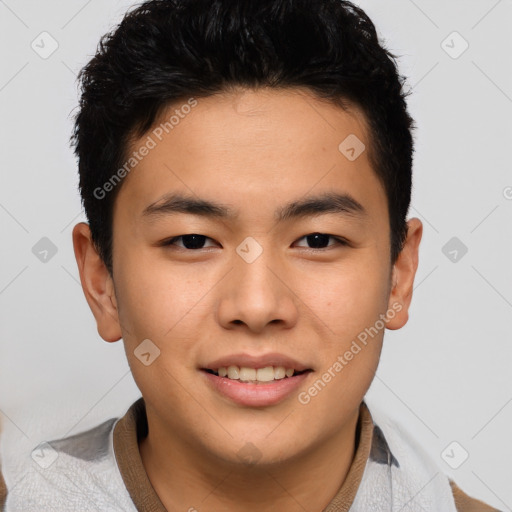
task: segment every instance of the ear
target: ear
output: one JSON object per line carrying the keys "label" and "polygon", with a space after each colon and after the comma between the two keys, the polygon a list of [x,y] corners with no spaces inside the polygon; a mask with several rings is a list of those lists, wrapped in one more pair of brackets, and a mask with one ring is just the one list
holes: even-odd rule
{"label": "ear", "polygon": [[419,257],[419,247],[423,231],[423,226],[420,220],[416,218],[412,218],[407,222],[408,228],[407,238],[401,251],[393,267],[391,289],[388,302],[388,310],[396,312],[393,318],[390,314],[386,322],[386,328],[393,330],[399,329],[405,325],[409,318],[408,312],[412,297],[414,280],[418,265]]}
{"label": "ear", "polygon": [[96,320],[98,332],[103,339],[108,342],[118,341],[122,335],[119,320],[113,280],[104,263],[97,252],[92,239],[89,224],[82,222],[74,226],[72,235],[74,251],[79,271],[81,283],[88,304]]}

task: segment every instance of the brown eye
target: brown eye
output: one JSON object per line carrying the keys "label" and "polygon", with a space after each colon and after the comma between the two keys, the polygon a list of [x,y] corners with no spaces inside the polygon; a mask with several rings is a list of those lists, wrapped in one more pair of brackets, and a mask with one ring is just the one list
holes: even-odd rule
{"label": "brown eye", "polygon": [[[305,240],[309,244],[308,248],[313,249],[323,249],[337,245],[348,245],[345,241],[335,236],[323,233],[312,233],[301,238],[300,240]],[[330,239],[336,240],[334,244],[328,244],[329,240]]]}
{"label": "brown eye", "polygon": [[[176,245],[179,247],[190,250],[196,250],[204,248],[205,241],[210,239],[204,235],[196,234],[188,234],[171,238],[163,243],[162,245],[167,246]],[[175,244],[180,238],[182,241],[182,245]]]}

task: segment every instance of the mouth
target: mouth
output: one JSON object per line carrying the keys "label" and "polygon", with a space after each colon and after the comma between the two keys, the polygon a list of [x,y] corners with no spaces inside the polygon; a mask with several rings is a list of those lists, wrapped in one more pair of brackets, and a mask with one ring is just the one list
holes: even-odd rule
{"label": "mouth", "polygon": [[287,368],[283,366],[267,366],[260,368],[256,368],[231,365],[227,367],[211,368],[201,368],[202,371],[218,377],[249,384],[266,384],[285,379],[288,379],[314,371],[311,369],[298,370],[293,368]]}
{"label": "mouth", "polygon": [[287,355],[278,353],[267,353],[258,355],[247,353],[238,353],[224,356],[204,364],[198,368],[203,376],[208,387],[230,403],[245,407],[266,407],[275,405],[288,399],[307,383],[310,373],[314,373],[314,368]]}
{"label": "mouth", "polygon": [[297,394],[300,388],[306,384],[309,374],[314,371],[310,369],[298,370],[281,366],[267,366],[259,368],[242,367],[231,365],[226,367],[210,368],[200,368],[201,372],[205,378],[205,382],[209,388],[232,404],[245,407],[268,407],[276,405]]}

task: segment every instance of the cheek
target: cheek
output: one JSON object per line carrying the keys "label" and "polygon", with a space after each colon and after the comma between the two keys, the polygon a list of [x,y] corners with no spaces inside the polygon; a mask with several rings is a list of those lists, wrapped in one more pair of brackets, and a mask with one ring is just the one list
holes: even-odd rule
{"label": "cheek", "polygon": [[[207,273],[200,275],[196,267],[172,265],[164,259],[144,257],[144,251],[138,257],[133,251],[132,256],[126,258],[120,266],[115,285],[119,288],[119,314],[122,326],[126,354],[137,382],[144,386],[145,378],[168,380],[165,369],[181,380],[188,378],[190,369],[194,368],[196,353],[201,347],[200,340],[205,339],[205,327],[211,320],[213,307],[212,296],[209,292],[219,280],[218,276]],[[146,372],[133,353],[141,343],[148,338],[160,351],[159,356],[151,366],[152,372]]]}
{"label": "cheek", "polygon": [[[166,401],[172,401],[176,406],[183,401],[183,387],[179,384],[188,378],[195,347],[193,341],[201,338],[200,333],[202,323],[198,316],[204,314],[207,304],[200,299],[207,293],[201,288],[208,284],[194,279],[183,272],[157,261],[145,262],[143,256],[138,257],[133,253],[133,257],[127,258],[118,267],[116,282],[119,296],[118,303],[119,315],[122,325],[125,350],[134,379],[144,395],[150,399]],[[151,342],[149,349],[151,363],[145,366],[143,358],[139,359],[141,343],[148,338]],[[159,354],[153,361],[154,354]]]}
{"label": "cheek", "polygon": [[125,257],[117,269],[116,284],[120,319],[130,338],[137,338],[130,341],[134,342],[141,337],[164,341],[165,337],[172,331],[179,330],[182,322],[186,321],[188,313],[193,315],[200,306],[200,299],[204,294],[202,281],[193,278],[192,272],[186,272],[184,268],[177,268],[155,258],[150,259],[142,253],[138,256],[133,252],[130,257]]}
{"label": "cheek", "polygon": [[305,400],[311,398],[319,414],[329,414],[329,410],[336,410],[342,405],[347,411],[356,406],[363,397],[371,383],[378,365],[382,344],[384,324],[379,315],[386,314],[388,283],[387,275],[388,269],[378,262],[376,257],[367,254],[350,262],[346,261],[337,272],[332,272],[315,280],[316,286],[312,287],[311,281],[302,289],[302,293],[309,294],[306,302],[321,321],[318,352],[320,366],[315,384],[306,393]]}
{"label": "cheek", "polygon": [[381,313],[385,313],[388,299],[388,288],[387,269],[374,259],[362,256],[342,263],[337,268],[331,268],[324,273],[316,273],[314,278],[303,280],[298,295],[302,297],[305,303],[325,325],[328,339],[336,340],[332,343],[338,347],[339,343],[351,339],[359,334],[363,329],[373,326]]}
{"label": "cheek", "polygon": [[[385,290],[385,286],[377,280],[363,280],[353,278],[337,283],[345,287],[340,290],[335,287],[336,283],[331,283],[327,295],[315,297],[318,315],[327,327],[319,338],[318,354],[320,359],[316,378],[301,397],[301,404],[310,403],[311,409],[319,417],[332,417],[332,411],[340,412],[340,418],[358,406],[366,393],[373,379],[378,366],[382,345],[384,325],[379,315],[385,314],[387,304]],[[337,422],[332,420],[331,428],[335,427]]]}

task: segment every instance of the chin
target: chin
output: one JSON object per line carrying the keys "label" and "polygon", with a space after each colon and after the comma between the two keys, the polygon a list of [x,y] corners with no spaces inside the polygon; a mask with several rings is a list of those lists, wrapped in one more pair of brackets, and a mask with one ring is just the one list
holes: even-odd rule
{"label": "chin", "polygon": [[282,436],[274,436],[270,439],[268,433],[272,431],[271,427],[266,432],[260,436],[247,436],[246,432],[244,436],[239,437],[233,434],[233,439],[230,440],[229,445],[225,444],[216,443],[215,446],[210,447],[215,456],[228,463],[244,467],[260,467],[276,465],[293,459],[303,452],[301,448],[302,444],[298,439],[285,430]]}

